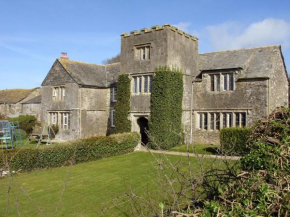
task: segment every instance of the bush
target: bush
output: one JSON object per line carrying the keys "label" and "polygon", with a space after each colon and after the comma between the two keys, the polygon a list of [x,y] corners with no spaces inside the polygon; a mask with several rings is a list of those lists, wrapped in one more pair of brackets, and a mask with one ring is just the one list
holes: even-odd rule
{"label": "bush", "polygon": [[179,145],[183,143],[182,126],[181,120],[182,118],[182,109],[183,87],[183,81],[182,74],[179,70],[171,69],[168,67],[162,67],[155,69],[155,74],[152,81],[151,108],[151,118],[149,122],[150,136],[150,146],[154,149],[169,149],[175,146]]}
{"label": "bush", "polygon": [[226,153],[227,154],[238,155],[242,155],[248,152],[248,149],[246,145],[247,141],[249,138],[251,131],[251,129],[246,127],[241,128],[239,127],[232,127],[230,128],[225,128],[220,130],[220,142],[222,151]]}
{"label": "bush", "polygon": [[[127,133],[114,135],[107,137],[95,137],[76,141],[71,144],[64,144],[55,146],[38,148],[7,150],[3,151],[4,158],[8,159],[8,163],[11,169],[16,170],[30,171],[34,169],[47,168],[59,167],[76,163],[87,162],[97,160],[106,157],[124,154],[127,153],[132,152],[137,145],[140,139],[138,133],[134,132],[132,133]],[[0,167],[4,166],[6,162],[1,162]]]}
{"label": "bush", "polygon": [[26,131],[20,129],[21,139],[26,139],[28,137]]}
{"label": "bush", "polygon": [[25,130],[27,134],[31,134],[33,130],[33,129],[37,123],[37,120],[35,116],[31,115],[21,115],[15,118],[8,118],[8,121],[13,122],[19,123],[20,129]]}
{"label": "bush", "polygon": [[123,74],[118,77],[118,83],[117,100],[115,108],[115,125],[116,133],[130,132],[131,130],[131,123],[128,119],[128,115],[130,110],[130,80],[128,76],[129,75]]}

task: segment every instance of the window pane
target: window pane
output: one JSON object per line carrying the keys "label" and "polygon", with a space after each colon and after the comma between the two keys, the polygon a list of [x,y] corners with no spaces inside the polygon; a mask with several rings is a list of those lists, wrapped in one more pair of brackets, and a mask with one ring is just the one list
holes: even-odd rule
{"label": "window pane", "polygon": [[223,128],[226,128],[227,126],[227,113],[223,113]]}
{"label": "window pane", "polygon": [[246,125],[246,113],[244,112],[242,113],[241,114],[241,123],[242,127],[245,127]]}
{"label": "window pane", "polygon": [[139,77],[139,93],[143,92],[142,91],[142,77]]}
{"label": "window pane", "polygon": [[220,75],[216,75],[217,87],[217,91],[220,91]]}
{"label": "window pane", "polygon": [[145,81],[144,82],[144,92],[147,93],[148,91],[148,76],[144,76]]}
{"label": "window pane", "polygon": [[142,50],[142,59],[145,60],[146,58],[146,54],[145,47],[141,48]]}
{"label": "window pane", "polygon": [[234,90],[234,75],[232,74],[229,75],[230,78],[228,79],[230,79],[229,90]]}
{"label": "window pane", "polygon": [[236,118],[235,116],[236,120],[236,127],[239,127],[240,125],[240,113],[235,113]]}
{"label": "window pane", "polygon": [[216,113],[216,130],[220,130],[220,113]]}
{"label": "window pane", "polygon": [[134,77],[134,93],[137,93],[137,77]]}
{"label": "window pane", "polygon": [[210,76],[211,80],[211,91],[214,91],[215,89],[215,84],[214,80],[215,82],[214,75],[212,75]]}
{"label": "window pane", "polygon": [[201,112],[199,115],[200,120],[199,127],[200,129],[204,128],[202,127],[203,121],[203,114]]}
{"label": "window pane", "polygon": [[215,123],[214,117],[214,113],[210,113],[210,129],[213,130],[214,130],[214,121]]}
{"label": "window pane", "polygon": [[208,128],[208,123],[207,125],[208,119],[208,114],[206,113],[204,113],[204,129],[207,130]]}
{"label": "window pane", "polygon": [[233,114],[231,113],[227,114],[229,115],[229,127],[232,127],[233,125]]}
{"label": "window pane", "polygon": [[228,90],[228,74],[225,74],[224,77],[224,90]]}

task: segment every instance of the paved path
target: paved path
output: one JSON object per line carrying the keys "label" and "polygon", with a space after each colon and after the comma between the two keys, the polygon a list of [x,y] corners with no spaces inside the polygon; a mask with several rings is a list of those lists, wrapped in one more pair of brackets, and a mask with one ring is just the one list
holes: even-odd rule
{"label": "paved path", "polygon": [[144,152],[156,153],[172,155],[183,156],[195,157],[206,158],[222,159],[229,160],[240,160],[241,157],[235,156],[227,156],[209,155],[198,154],[182,152],[169,151],[153,150],[147,149],[143,147],[138,150],[135,151]]}

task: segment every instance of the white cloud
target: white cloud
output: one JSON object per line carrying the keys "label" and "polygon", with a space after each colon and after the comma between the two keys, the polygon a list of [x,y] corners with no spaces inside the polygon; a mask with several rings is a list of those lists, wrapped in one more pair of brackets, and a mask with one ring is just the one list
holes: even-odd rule
{"label": "white cloud", "polygon": [[290,48],[290,23],[289,23],[282,19],[277,19],[269,18],[262,21],[250,24],[249,26],[245,27],[239,23],[235,22],[229,22],[217,25],[211,26],[206,27],[207,34],[209,38],[211,44],[214,48],[219,50],[230,49],[245,48],[250,47],[265,46],[275,44],[282,44],[285,49]]}
{"label": "white cloud", "polygon": [[192,24],[189,22],[180,22],[176,24],[171,25],[177,27],[179,29],[185,31],[183,32],[188,32],[188,27]]}

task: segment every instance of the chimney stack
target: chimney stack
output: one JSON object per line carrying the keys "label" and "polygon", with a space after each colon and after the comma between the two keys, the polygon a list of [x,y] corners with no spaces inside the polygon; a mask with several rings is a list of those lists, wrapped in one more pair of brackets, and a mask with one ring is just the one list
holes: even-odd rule
{"label": "chimney stack", "polygon": [[67,55],[67,53],[63,52],[61,53],[61,57],[59,58],[64,59],[69,59]]}

